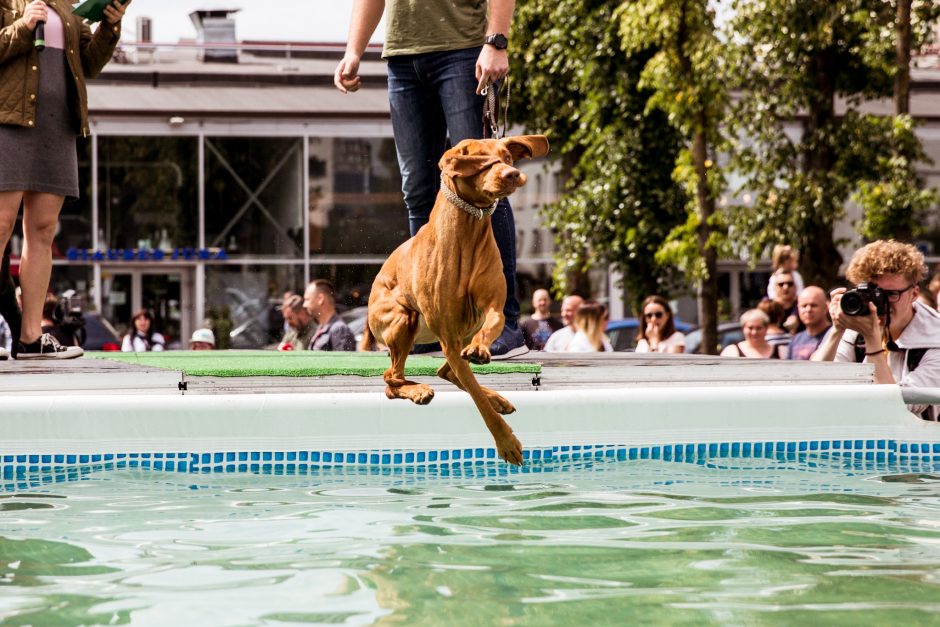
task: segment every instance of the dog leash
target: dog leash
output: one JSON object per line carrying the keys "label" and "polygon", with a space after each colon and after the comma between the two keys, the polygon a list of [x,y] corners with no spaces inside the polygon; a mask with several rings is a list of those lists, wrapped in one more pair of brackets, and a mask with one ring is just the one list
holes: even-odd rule
{"label": "dog leash", "polygon": [[[510,95],[510,79],[507,75],[498,88],[494,89],[495,85],[491,82],[486,85],[480,94],[485,97],[483,111],[483,139],[503,139],[508,125],[508,111]],[[503,125],[502,132],[499,131],[499,117],[500,111],[499,106],[500,94],[505,91],[503,114]]]}

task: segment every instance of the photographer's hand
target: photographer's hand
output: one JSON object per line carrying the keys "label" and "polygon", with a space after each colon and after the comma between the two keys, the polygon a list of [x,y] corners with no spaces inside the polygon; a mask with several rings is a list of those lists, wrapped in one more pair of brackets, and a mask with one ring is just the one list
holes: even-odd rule
{"label": "photographer's hand", "polygon": [[843,320],[844,316],[841,309],[841,299],[843,294],[847,291],[846,288],[836,288],[830,292],[829,314],[835,330],[841,333],[847,328]]}
{"label": "photographer's hand", "polygon": [[[856,331],[865,341],[869,351],[877,350],[882,347],[883,329],[880,320],[877,314],[876,306],[872,303],[868,303],[869,307],[869,314],[866,316],[850,316],[841,311],[841,306],[837,313],[843,328]],[[836,318],[833,316],[833,323],[836,324]]]}

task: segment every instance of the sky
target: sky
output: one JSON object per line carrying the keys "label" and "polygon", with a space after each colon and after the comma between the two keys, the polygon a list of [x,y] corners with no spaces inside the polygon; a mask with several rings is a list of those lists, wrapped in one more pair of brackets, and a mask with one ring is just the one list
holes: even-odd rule
{"label": "sky", "polygon": [[[312,41],[345,44],[352,5],[352,0],[134,0],[127,11],[124,28],[124,39],[136,40],[136,18],[140,16],[152,18],[152,40],[157,43],[174,43],[182,39],[195,39],[195,30],[189,17],[191,11],[202,9],[241,9],[235,16],[237,39],[242,40]],[[380,24],[372,41],[381,42],[385,24]],[[271,6],[277,6],[275,13]]]}

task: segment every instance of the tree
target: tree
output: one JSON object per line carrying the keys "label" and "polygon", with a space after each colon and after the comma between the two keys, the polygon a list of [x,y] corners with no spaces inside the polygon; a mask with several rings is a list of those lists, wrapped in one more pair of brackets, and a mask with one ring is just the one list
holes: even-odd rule
{"label": "tree", "polygon": [[[773,243],[792,242],[803,252],[802,270],[809,283],[833,285],[842,259],[833,236],[833,225],[845,215],[845,205],[852,196],[867,213],[860,230],[868,237],[885,235],[872,225],[891,228],[893,237],[903,233],[904,217],[895,212],[889,217],[876,215],[886,207],[885,192],[896,192],[894,207],[915,206],[924,199],[909,188],[918,151],[894,159],[886,146],[920,146],[906,123],[894,124],[860,111],[863,100],[889,98],[893,91],[897,52],[892,38],[883,35],[894,30],[896,8],[882,0],[834,0],[827,2],[801,2],[797,0],[737,0],[730,31],[738,45],[731,61],[742,92],[734,118],[733,133],[738,139],[732,165],[745,176],[741,190],[755,195],[752,203],[738,207],[733,226],[737,238],[753,258],[760,258]],[[801,127],[796,137],[786,125],[795,123]],[[844,111],[837,111],[837,99],[843,103]]]}
{"label": "tree", "polygon": [[894,13],[894,78],[893,89],[895,116],[871,122],[880,132],[873,136],[883,138],[883,146],[874,159],[876,165],[871,171],[869,179],[861,182],[852,199],[863,208],[863,218],[859,226],[860,233],[869,240],[887,238],[910,239],[923,233],[924,214],[940,200],[934,190],[925,188],[924,180],[916,173],[916,163],[929,161],[916,134],[916,124],[910,116],[910,68],[912,48],[918,48],[924,44],[929,36],[929,28],[940,16],[940,4],[922,0],[897,0]]}
{"label": "tree", "polygon": [[622,4],[618,14],[624,49],[630,54],[649,49],[656,50],[643,69],[638,87],[653,90],[648,106],[665,112],[671,126],[684,138],[684,145],[673,168],[673,179],[687,191],[687,221],[672,231],[657,257],[663,263],[673,263],[689,272],[698,282],[699,321],[703,329],[702,348],[707,353],[716,353],[718,346],[717,328],[718,302],[717,261],[725,240],[716,201],[725,184],[713,154],[721,139],[720,131],[728,101],[728,95],[721,74],[723,46],[716,35],[714,15],[707,0],[629,0]]}
{"label": "tree", "polygon": [[547,225],[554,231],[556,247],[556,286],[565,291],[568,275],[581,273],[593,267],[612,267],[620,272],[635,309],[647,294],[667,294],[678,286],[681,278],[675,268],[657,261],[656,253],[671,231],[686,220],[684,191],[670,177],[683,140],[660,110],[646,110],[651,91],[637,89],[640,73],[655,50],[625,51],[614,14],[619,3],[606,0],[524,0],[517,5],[512,40],[526,43],[521,54],[513,55],[512,121],[549,137],[554,156],[566,181],[561,199],[541,209]]}

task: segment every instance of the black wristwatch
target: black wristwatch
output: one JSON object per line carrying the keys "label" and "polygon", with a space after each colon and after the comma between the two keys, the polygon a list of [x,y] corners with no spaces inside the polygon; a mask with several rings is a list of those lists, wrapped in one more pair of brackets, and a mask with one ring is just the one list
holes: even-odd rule
{"label": "black wristwatch", "polygon": [[485,44],[490,45],[497,49],[501,50],[505,50],[508,46],[508,39],[504,34],[498,33],[496,34],[488,35],[485,39]]}

